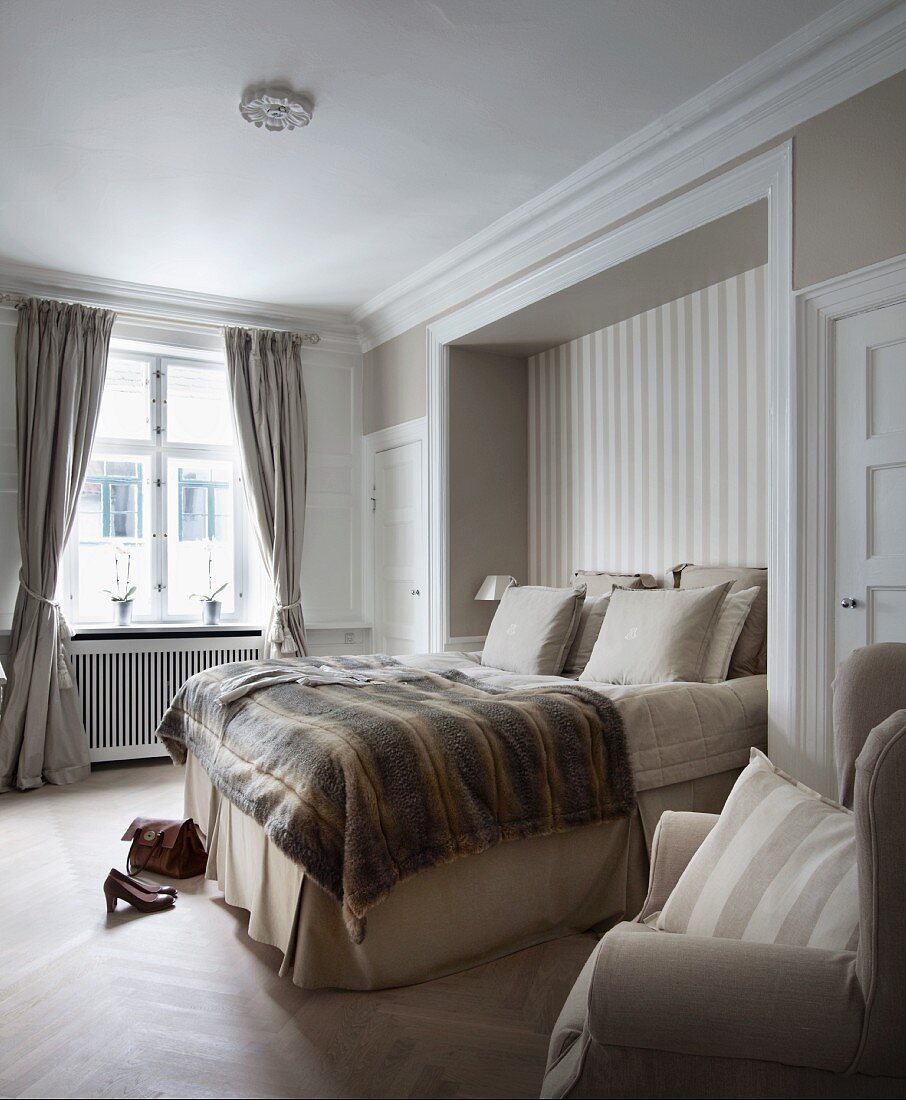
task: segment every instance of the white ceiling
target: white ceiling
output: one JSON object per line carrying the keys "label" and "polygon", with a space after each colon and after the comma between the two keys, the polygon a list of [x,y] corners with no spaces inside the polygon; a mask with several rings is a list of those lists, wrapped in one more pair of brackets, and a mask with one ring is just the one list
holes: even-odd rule
{"label": "white ceiling", "polygon": [[[832,7],[830,0],[249,0],[95,0],[32,2],[0,0],[0,261],[290,306],[347,312],[454,246]],[[314,120],[308,129],[272,134],[246,124],[236,108],[244,86],[279,77],[315,99]]]}

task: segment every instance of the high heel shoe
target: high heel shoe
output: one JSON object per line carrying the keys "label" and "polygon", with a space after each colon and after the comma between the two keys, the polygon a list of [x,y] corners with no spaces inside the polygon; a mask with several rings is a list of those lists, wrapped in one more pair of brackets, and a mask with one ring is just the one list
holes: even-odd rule
{"label": "high heel shoe", "polygon": [[126,874],[112,867],[110,874],[120,882],[136,886],[141,890],[153,896],[157,894],[171,895],[174,899],[178,897],[178,892],[175,888],[164,886],[132,876]]}
{"label": "high heel shoe", "polygon": [[103,890],[106,900],[108,914],[114,912],[118,900],[125,901],[141,912],[155,912],[174,907],[175,902],[174,896],[168,894],[160,895],[147,892],[131,882],[124,876],[125,882],[116,876],[113,868],[104,883]]}

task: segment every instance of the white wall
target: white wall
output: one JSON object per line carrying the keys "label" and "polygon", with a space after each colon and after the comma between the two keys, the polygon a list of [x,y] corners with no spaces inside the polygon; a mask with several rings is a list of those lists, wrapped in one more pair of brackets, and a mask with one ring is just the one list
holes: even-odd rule
{"label": "white wall", "polygon": [[768,405],[766,267],[760,267],[529,359],[529,568],[532,583],[563,585],[576,569],[650,572],[661,577],[676,562],[764,565],[767,554]]}
{"label": "white wall", "polygon": [[[362,620],[361,501],[360,442],[362,433],[361,416],[362,357],[357,351],[333,350],[329,347],[303,347],[302,357],[309,412],[310,445],[306,529],[304,552],[303,608],[307,621],[312,627],[358,623]],[[14,346],[16,310],[0,306],[0,632],[10,628],[16,595],[19,558],[16,512],[16,487]],[[157,328],[117,325],[115,335],[210,347],[218,338],[181,331],[164,332]],[[312,640],[315,645],[323,641],[338,651],[345,639],[332,633]],[[362,639],[361,630],[353,627],[357,645]]]}

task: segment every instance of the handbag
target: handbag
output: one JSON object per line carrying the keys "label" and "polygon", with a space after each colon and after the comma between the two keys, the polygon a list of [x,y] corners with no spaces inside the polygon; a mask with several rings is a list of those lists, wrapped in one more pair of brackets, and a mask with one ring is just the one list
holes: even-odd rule
{"label": "handbag", "polygon": [[139,817],[132,822],[122,837],[123,841],[131,841],[126,868],[128,874],[135,875],[147,871],[171,878],[187,878],[203,874],[206,868],[207,856],[202,832],[192,818],[183,821]]}

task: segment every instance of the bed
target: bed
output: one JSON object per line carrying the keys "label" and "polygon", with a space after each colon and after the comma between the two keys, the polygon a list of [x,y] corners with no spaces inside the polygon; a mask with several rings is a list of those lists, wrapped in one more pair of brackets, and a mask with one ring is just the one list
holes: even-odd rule
{"label": "bed", "polygon": [[[274,842],[261,824],[220,791],[193,751],[185,756],[185,810],[206,832],[209,851],[207,877],[217,882],[228,903],[249,911],[249,935],[282,951],[281,972],[302,988],[376,989],[417,983],[461,970],[550,939],[588,930],[601,932],[641,907],[647,883],[649,851],[654,828],[664,809],[718,812],[753,746],[766,747],[767,691],[765,676],[747,676],[717,684],[669,683],[637,686],[585,683],[584,687],[611,699],[621,718],[637,796],[632,810],[599,822],[507,842],[433,867],[402,881],[368,913],[367,936],[354,943],[339,903]],[[474,653],[398,657],[404,668],[454,676],[494,692],[575,687],[575,682],[564,677],[518,675],[483,666]],[[192,679],[202,690],[217,670],[209,670]]]}

